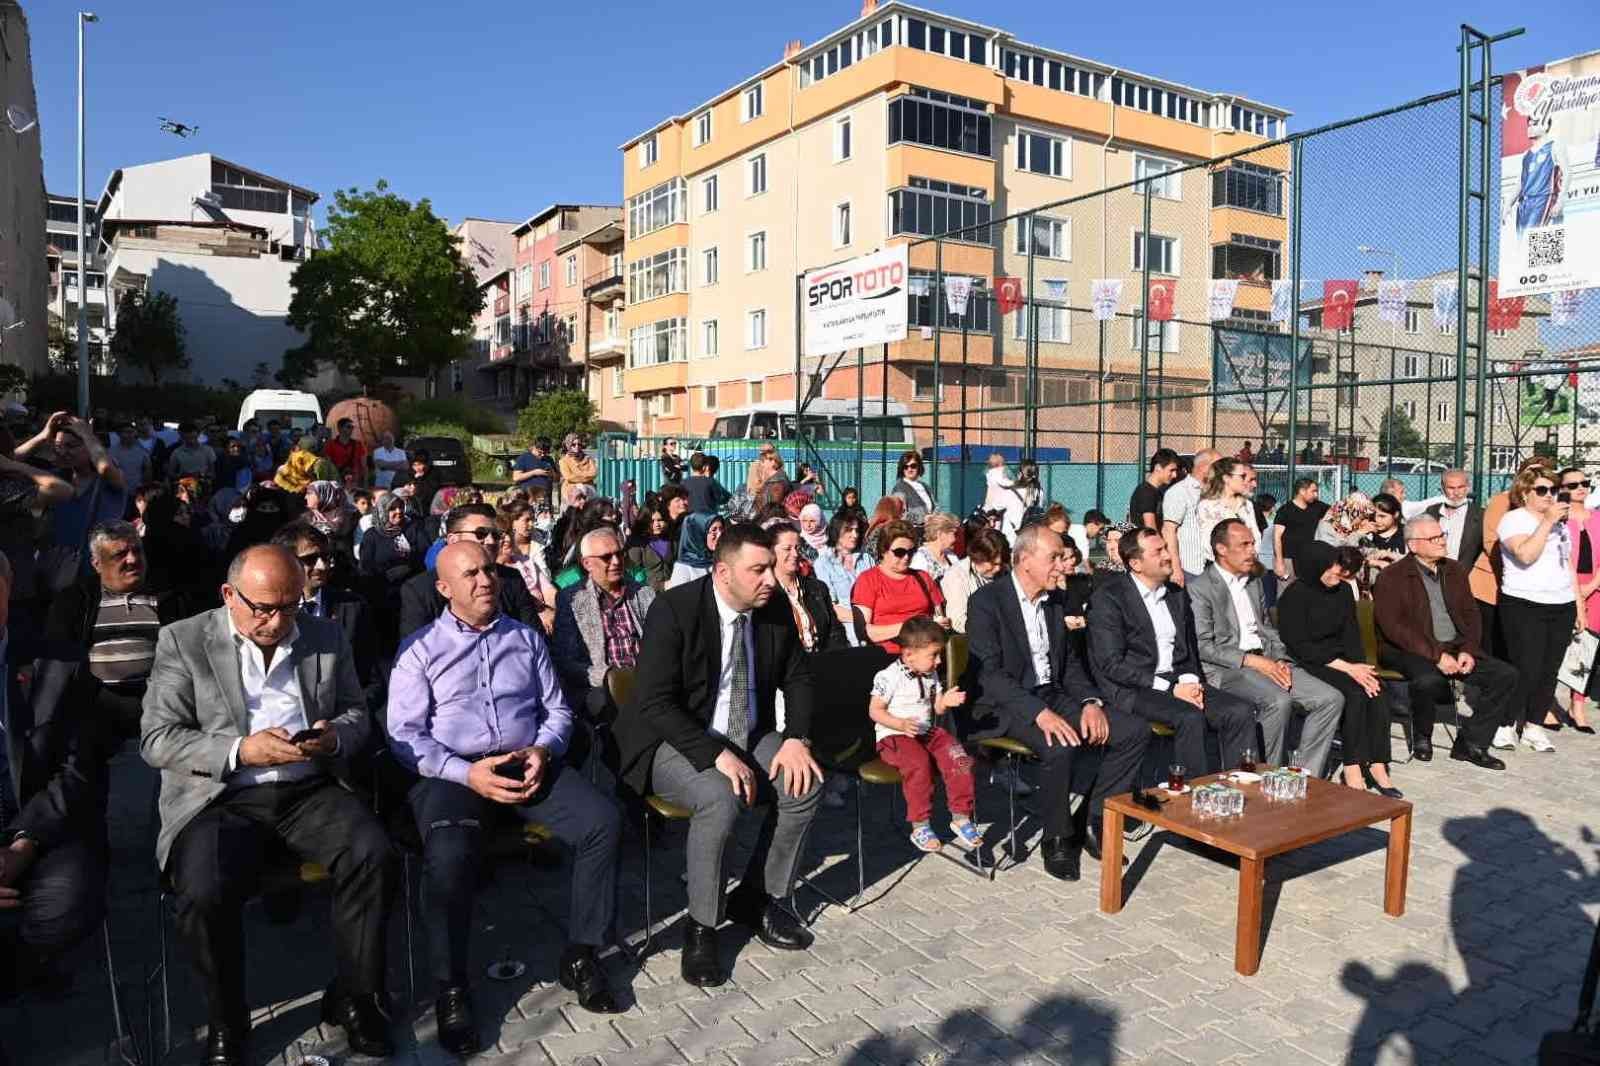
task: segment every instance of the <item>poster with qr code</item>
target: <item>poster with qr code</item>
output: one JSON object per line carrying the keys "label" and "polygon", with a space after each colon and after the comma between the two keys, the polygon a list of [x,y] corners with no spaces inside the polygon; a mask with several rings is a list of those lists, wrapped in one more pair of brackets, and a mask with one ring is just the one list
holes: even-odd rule
{"label": "poster with qr code", "polygon": [[1501,163],[1498,232],[1499,296],[1516,297],[1600,286],[1600,52],[1596,52],[1504,76],[1501,113]]}

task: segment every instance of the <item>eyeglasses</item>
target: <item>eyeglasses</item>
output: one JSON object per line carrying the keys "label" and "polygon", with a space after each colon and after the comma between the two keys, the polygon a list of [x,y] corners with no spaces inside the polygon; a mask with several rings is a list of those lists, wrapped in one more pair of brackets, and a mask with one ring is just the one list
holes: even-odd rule
{"label": "eyeglasses", "polygon": [[256,603],[243,594],[238,588],[230,586],[234,595],[250,610],[253,618],[264,621],[276,615],[281,615],[292,618],[299,611],[301,604],[300,599],[284,604],[272,604]]}
{"label": "eyeglasses", "polygon": [[598,560],[608,564],[621,559],[623,555],[622,550],[612,550],[614,551],[603,553],[598,553],[585,556],[586,559]]}
{"label": "eyeglasses", "polygon": [[887,554],[903,559],[913,554],[914,549],[900,547],[902,548],[890,548]]}
{"label": "eyeglasses", "polygon": [[1430,543],[1438,543],[1442,544],[1447,542],[1447,536],[1442,532],[1435,535],[1424,537],[1413,537],[1412,540]]}
{"label": "eyeglasses", "polygon": [[319,562],[331,566],[333,561],[331,557],[328,553],[320,552],[315,552],[307,554],[296,556],[304,568],[311,569],[315,567]]}
{"label": "eyeglasses", "polygon": [[457,530],[454,535],[461,536],[470,536],[481,542],[489,540],[499,540],[504,534],[495,526],[483,526],[468,530]]}
{"label": "eyeglasses", "polygon": [[1542,497],[1549,495],[1555,490],[1553,486],[1549,485],[1536,485],[1531,487],[1530,491],[1535,495]]}
{"label": "eyeglasses", "polygon": [[1582,489],[1588,490],[1593,483],[1589,480],[1583,480],[1574,482],[1561,484],[1561,488],[1565,490]]}

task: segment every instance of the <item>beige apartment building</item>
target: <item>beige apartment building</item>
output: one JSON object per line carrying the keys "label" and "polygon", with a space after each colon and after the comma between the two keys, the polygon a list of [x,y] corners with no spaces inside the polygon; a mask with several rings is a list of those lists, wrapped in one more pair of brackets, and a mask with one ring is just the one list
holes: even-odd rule
{"label": "beige apartment building", "polygon": [[[47,302],[52,270],[46,256],[46,194],[42,174],[41,131],[37,124],[38,104],[34,87],[28,22],[19,4],[11,0],[0,0],[0,88],[11,114],[0,113],[0,364],[17,367],[30,376],[47,370]],[[21,121],[21,132],[12,124]]]}
{"label": "beige apartment building", "polygon": [[[1124,190],[1051,210],[1032,228],[994,220],[1282,137],[1287,111],[1229,95],[1188,87],[1017,40],[1007,32],[900,3],[866,0],[859,19],[809,46],[788,45],[780,61],[622,144],[626,225],[623,393],[639,432],[703,434],[718,412],[756,403],[793,403],[796,366],[796,276],[808,269],[933,234],[973,226],[965,238],[942,242],[937,266],[975,279],[964,332],[925,280],[937,264],[932,242],[913,247],[912,333],[905,341],[867,354],[864,395],[881,399],[886,375],[889,399],[909,405],[922,424],[937,404],[946,425],[965,402],[979,434],[1006,432],[1021,416],[994,409],[1021,403],[1030,315],[1000,315],[989,296],[998,276],[1032,277],[1038,324],[1039,402],[1056,403],[1124,395],[1139,375],[1140,333],[1131,316],[1107,323],[1105,345],[1089,310],[1092,278],[1123,277],[1122,311],[1130,316],[1139,303],[1142,258],[1148,248],[1153,275],[1178,278],[1177,321],[1152,332],[1151,351],[1172,387],[1210,381],[1210,330],[1204,325],[1207,281],[1215,268],[1242,280],[1237,314],[1265,317],[1287,234],[1282,195],[1288,152],[1275,146],[1220,171],[1173,174],[1154,185],[1149,240],[1142,242],[1143,196]],[[1042,443],[1089,448],[1096,412],[1081,407],[1041,414]],[[829,399],[856,396],[855,353],[820,388]],[[1137,425],[1131,393],[1112,421]],[[808,383],[819,361],[805,360]]]}

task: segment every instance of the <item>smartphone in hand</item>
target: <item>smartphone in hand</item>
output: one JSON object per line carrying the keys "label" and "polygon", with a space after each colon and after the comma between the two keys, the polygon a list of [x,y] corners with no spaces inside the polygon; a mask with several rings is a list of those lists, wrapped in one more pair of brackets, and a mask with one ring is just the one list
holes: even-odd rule
{"label": "smartphone in hand", "polygon": [[520,782],[524,778],[527,767],[527,760],[519,758],[510,760],[495,767],[495,773],[499,776]]}
{"label": "smartphone in hand", "polygon": [[324,730],[316,728],[310,728],[299,731],[290,737],[290,743],[298,745],[304,743],[317,740],[323,735]]}

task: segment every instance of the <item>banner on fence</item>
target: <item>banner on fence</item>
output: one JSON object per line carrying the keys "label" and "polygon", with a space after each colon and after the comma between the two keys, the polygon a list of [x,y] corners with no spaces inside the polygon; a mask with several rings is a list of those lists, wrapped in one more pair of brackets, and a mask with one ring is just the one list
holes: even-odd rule
{"label": "banner on fence", "polygon": [[1346,330],[1352,327],[1359,286],[1357,280],[1324,280],[1322,327],[1329,330]]}
{"label": "banner on fence", "polygon": [[1176,294],[1176,279],[1151,279],[1149,283],[1148,300],[1149,316],[1152,321],[1168,321],[1173,320]]}
{"label": "banner on fence", "polygon": [[1453,329],[1456,323],[1459,307],[1458,281],[1434,281],[1433,294],[1433,318],[1435,327],[1442,331]]}
{"label": "banner on fence", "polygon": [[1289,280],[1274,280],[1272,284],[1272,295],[1271,322],[1287,322],[1290,317],[1292,305],[1292,288],[1293,282]]}
{"label": "banner on fence", "polygon": [[1091,284],[1094,318],[1101,321],[1109,320],[1115,316],[1121,297],[1123,286],[1123,279],[1094,279]]}
{"label": "banner on fence", "polygon": [[[1282,404],[1291,380],[1291,336],[1283,334],[1220,328],[1213,328],[1213,382],[1218,394],[1213,401],[1217,410],[1258,411],[1266,393],[1273,393],[1271,404]],[[1312,364],[1310,339],[1302,339],[1298,371],[1294,376],[1297,386],[1309,386],[1311,379]],[[1248,394],[1226,395],[1246,389]],[[1277,411],[1275,407],[1268,411],[1269,415]]]}
{"label": "banner on fence", "polygon": [[1571,363],[1527,363],[1513,365],[1512,370],[1525,376],[1517,378],[1519,393],[1519,412],[1521,428],[1569,426],[1576,423],[1578,407],[1578,374]]}
{"label": "banner on fence", "polygon": [[970,276],[960,275],[946,275],[944,281],[949,314],[959,317],[966,314],[971,293],[973,280]]}
{"label": "banner on fence", "polygon": [[1403,323],[1406,307],[1406,295],[1407,283],[1403,280],[1387,280],[1378,282],[1378,314],[1381,321],[1393,324]]}
{"label": "banner on fence", "polygon": [[1566,60],[1505,75],[1503,83],[1499,244],[1500,295],[1508,297],[1600,286],[1600,112],[1600,51]]}
{"label": "banner on fence", "polygon": [[806,273],[803,280],[804,307],[804,355],[811,357],[903,340],[907,337],[908,309],[907,286],[909,278],[907,246],[900,245]]}
{"label": "banner on fence", "polygon": [[1208,316],[1210,321],[1218,321],[1228,319],[1232,314],[1240,282],[1236,279],[1211,279],[1208,294]]}
{"label": "banner on fence", "polygon": [[996,289],[997,309],[1002,316],[1023,307],[1026,303],[1022,278],[1010,276],[996,276]]}

